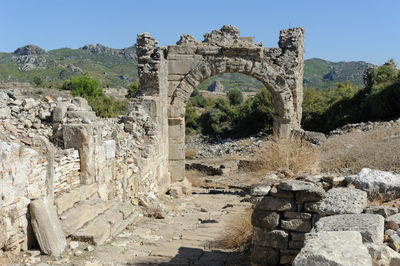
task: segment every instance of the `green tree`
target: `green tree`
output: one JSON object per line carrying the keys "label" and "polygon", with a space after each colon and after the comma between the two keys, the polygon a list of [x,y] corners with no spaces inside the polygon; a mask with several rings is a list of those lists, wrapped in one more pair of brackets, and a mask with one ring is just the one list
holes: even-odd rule
{"label": "green tree", "polygon": [[228,91],[227,96],[229,100],[230,104],[234,105],[238,105],[242,103],[243,101],[243,95],[241,91],[241,90],[235,88]]}
{"label": "green tree", "polygon": [[89,77],[87,73],[85,75],[78,78],[76,77],[71,77],[70,80],[65,81],[62,87],[63,90],[70,90],[72,95],[74,96],[87,97],[95,97],[104,95],[102,88],[99,87],[99,83],[96,80]]}
{"label": "green tree", "polygon": [[138,92],[139,86],[139,82],[132,82],[128,87],[128,91],[127,98],[130,98],[135,97],[137,90]]}
{"label": "green tree", "polygon": [[43,85],[43,83],[42,79],[38,76],[34,76],[33,78],[33,82],[37,88],[38,87],[39,87]]}

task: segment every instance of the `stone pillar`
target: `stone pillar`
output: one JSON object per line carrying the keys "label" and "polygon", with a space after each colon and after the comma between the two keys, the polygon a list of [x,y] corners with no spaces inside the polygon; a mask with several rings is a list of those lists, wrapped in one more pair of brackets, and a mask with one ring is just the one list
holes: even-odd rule
{"label": "stone pillar", "polygon": [[185,177],[185,122],[184,118],[169,118],[168,121],[169,151],[169,171],[171,175],[171,181],[176,182],[183,181]]}
{"label": "stone pillar", "polygon": [[291,90],[293,96],[293,100],[294,116],[292,120],[292,130],[301,128],[300,124],[302,116],[303,88],[304,57],[304,28],[289,28],[291,29],[281,30],[280,32],[280,36],[278,44],[281,49],[283,53],[281,65],[283,66],[285,71],[288,78],[287,81]]}
{"label": "stone pillar", "polygon": [[63,136],[64,144],[65,148],[72,148],[79,149],[80,160],[81,168],[81,175],[80,180],[81,184],[91,184],[95,182],[96,171],[95,166],[95,159],[93,129],[90,124],[67,124],[63,126]]}

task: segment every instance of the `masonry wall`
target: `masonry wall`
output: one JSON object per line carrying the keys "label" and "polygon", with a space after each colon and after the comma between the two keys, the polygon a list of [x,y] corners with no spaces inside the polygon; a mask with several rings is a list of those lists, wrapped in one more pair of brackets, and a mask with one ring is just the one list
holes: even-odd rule
{"label": "masonry wall", "polygon": [[255,265],[290,265],[303,246],[305,239],[305,234],[309,232],[318,218],[316,207],[316,202],[320,201],[325,193],[323,189],[311,183],[304,182],[293,180],[281,182],[279,185],[269,186],[264,186],[253,188],[254,211],[252,217],[253,232],[252,247],[252,263]]}
{"label": "masonry wall", "polygon": [[[35,150],[14,142],[9,143],[5,142],[0,142],[0,193],[1,197],[0,206],[0,249],[8,250],[13,249],[21,249],[26,250],[28,246],[28,234],[29,214],[28,207],[31,200],[45,197],[47,189],[46,180],[47,162],[44,156]],[[55,193],[60,193],[75,188],[79,183],[79,159],[77,151],[69,149],[70,150],[57,150],[55,157],[55,172],[54,179]]]}

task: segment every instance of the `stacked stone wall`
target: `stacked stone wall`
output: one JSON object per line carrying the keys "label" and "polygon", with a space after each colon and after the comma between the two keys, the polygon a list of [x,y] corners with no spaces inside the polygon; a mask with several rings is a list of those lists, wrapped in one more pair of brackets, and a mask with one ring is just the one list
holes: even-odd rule
{"label": "stacked stone wall", "polygon": [[315,208],[317,202],[321,200],[325,193],[322,188],[314,184],[293,180],[291,181],[283,181],[279,185],[269,186],[253,191],[254,203],[254,211],[252,217],[253,232],[252,249],[252,263],[255,265],[290,265],[304,244],[305,238],[305,234],[309,232],[318,218],[317,210]]}

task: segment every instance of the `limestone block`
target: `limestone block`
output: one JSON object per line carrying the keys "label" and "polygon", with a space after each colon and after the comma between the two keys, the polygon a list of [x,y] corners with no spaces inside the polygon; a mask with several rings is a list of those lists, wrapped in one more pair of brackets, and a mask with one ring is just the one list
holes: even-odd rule
{"label": "limestone block", "polygon": [[56,256],[56,257],[61,255],[65,249],[66,245],[66,240],[54,208],[46,199],[39,199],[31,202],[30,210],[32,227],[38,241],[41,250],[44,254]]}
{"label": "limestone block", "polygon": [[116,144],[115,140],[107,140],[104,142],[105,148],[106,156],[106,159],[110,159],[115,157],[116,151]]}
{"label": "limestone block", "polygon": [[269,185],[252,185],[251,188],[250,195],[253,196],[264,196],[268,194],[271,189],[271,186]]}
{"label": "limestone block", "polygon": [[312,228],[310,219],[288,219],[286,220],[282,220],[281,223],[281,227],[284,229],[293,231],[298,232],[309,232],[311,229]]}
{"label": "limestone block", "polygon": [[251,260],[254,266],[255,265],[271,265],[269,266],[279,265],[280,261],[279,253],[279,249],[270,248],[262,246],[253,245],[252,252]]}
{"label": "limestone block", "polygon": [[168,73],[171,74],[187,74],[193,68],[195,63],[195,59],[193,58],[189,58],[185,59],[173,60],[168,60]]}
{"label": "limestone block", "polygon": [[283,198],[288,198],[290,199],[294,198],[294,193],[290,191],[286,191],[278,188],[277,187],[273,187],[270,191],[270,193],[269,194],[274,197]]}
{"label": "limestone block", "polygon": [[168,54],[167,59],[169,59],[173,56],[180,55],[194,55],[197,49],[197,47],[193,45],[171,45],[169,46],[168,47]]}
{"label": "limestone block", "polygon": [[362,245],[362,239],[359,232],[349,231],[344,231],[342,232],[320,232],[316,234],[310,234],[307,239],[304,247],[296,257],[293,262],[293,266],[302,266],[333,265],[342,266],[365,265],[365,266],[372,265],[372,260],[366,247]]}
{"label": "limestone block", "polygon": [[266,195],[255,207],[255,209],[261,210],[272,211],[295,211],[297,210],[296,205],[293,199],[278,198],[267,196]]}
{"label": "limestone block", "polygon": [[391,200],[400,197],[400,175],[378,170],[375,170],[367,168],[363,168],[359,174],[346,177],[346,181],[353,184],[356,188],[368,192],[368,198],[372,199],[384,197],[383,200]]}
{"label": "limestone block", "polygon": [[53,111],[53,122],[56,123],[61,122],[65,115],[67,111],[68,107],[71,104],[68,102],[58,102],[56,107]]}
{"label": "limestone block", "polygon": [[279,184],[279,188],[283,190],[290,191],[304,191],[313,190],[318,186],[313,183],[299,180],[284,180]]}
{"label": "limestone block", "polygon": [[79,110],[84,111],[92,111],[92,109],[88,103],[87,100],[81,97],[74,97],[72,100],[72,104],[73,104],[78,107],[79,107]]}
{"label": "limestone block", "polygon": [[385,265],[395,266],[399,265],[400,259],[400,254],[395,251],[391,248],[382,244],[380,245],[375,244],[371,243],[365,243],[364,246],[366,246],[372,259],[373,259],[374,264],[372,265],[376,266]]}
{"label": "limestone block", "polygon": [[313,202],[320,201],[323,197],[325,194],[325,190],[320,187],[316,186],[315,188],[305,191],[298,191],[295,196],[296,198],[296,202],[301,202],[299,203],[306,202]]}
{"label": "limestone block", "polygon": [[297,219],[310,219],[312,218],[312,214],[304,212],[284,212],[283,215],[284,218]]}
{"label": "limestone block", "polygon": [[88,124],[66,124],[64,125],[63,126],[63,135],[64,145],[66,149],[70,148],[79,149],[83,140],[83,136],[85,136],[80,132],[85,132],[89,135],[91,135],[93,131],[92,126]]}
{"label": "limestone block", "polygon": [[279,220],[280,216],[279,213],[275,212],[259,210],[254,210],[254,211],[252,215],[252,225],[269,229],[275,229],[279,224]]}
{"label": "limestone block", "polygon": [[364,243],[372,243],[381,244],[383,243],[384,227],[384,219],[382,216],[374,214],[344,214],[340,215],[335,215],[326,217],[322,217],[315,225],[313,229],[317,232],[322,231],[357,231],[361,233]]}
{"label": "limestone block", "polygon": [[273,248],[284,249],[288,248],[289,235],[288,233],[282,230],[273,230],[271,231],[267,229],[261,228],[257,226],[253,227],[253,242],[255,245]]}
{"label": "limestone block", "polygon": [[73,207],[75,203],[79,201],[80,199],[80,194],[78,191],[74,190],[73,191],[65,193],[55,199],[55,206],[57,207],[57,211],[58,215],[62,214],[65,211]]}
{"label": "limestone block", "polygon": [[349,188],[333,188],[327,192],[325,196],[319,205],[318,209],[320,214],[324,216],[328,215],[343,214],[357,214],[362,213],[365,207],[367,207],[367,193],[361,190]]}
{"label": "limestone block", "polygon": [[398,209],[396,207],[378,206],[368,206],[364,211],[365,213],[374,214],[378,214],[386,218],[390,216],[398,213]]}
{"label": "limestone block", "polygon": [[80,119],[87,122],[95,121],[96,117],[96,113],[93,111],[68,111],[67,110],[66,115],[68,118],[73,118]]}
{"label": "limestone block", "polygon": [[185,158],[185,147],[179,143],[175,143],[171,141],[170,143],[169,141],[169,159],[172,160],[184,160]]}
{"label": "limestone block", "polygon": [[10,108],[7,106],[3,106],[5,107],[0,107],[0,119],[6,119],[10,118],[11,112]]}
{"label": "limestone block", "polygon": [[169,170],[172,182],[179,182],[184,180],[185,176],[185,165],[184,160],[169,160],[168,164],[169,166],[168,170]]}

